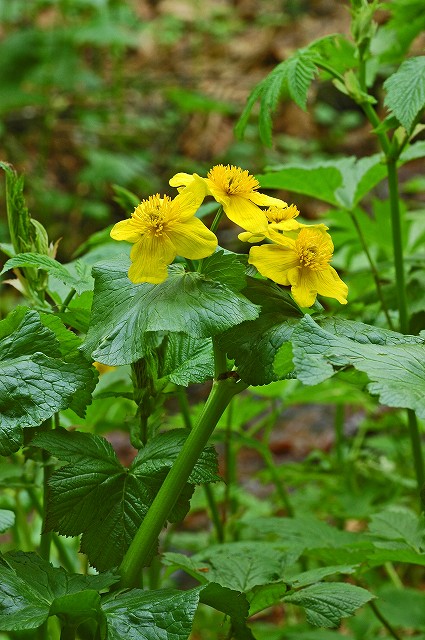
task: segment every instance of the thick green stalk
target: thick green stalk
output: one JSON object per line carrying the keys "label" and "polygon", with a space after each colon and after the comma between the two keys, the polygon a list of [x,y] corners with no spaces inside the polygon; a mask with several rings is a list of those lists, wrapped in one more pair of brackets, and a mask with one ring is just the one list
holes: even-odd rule
{"label": "thick green stalk", "polygon": [[[402,333],[407,333],[409,328],[409,320],[405,280],[403,253],[401,217],[400,212],[397,166],[397,155],[393,154],[391,145],[386,134],[378,131],[376,133],[386,157],[390,204],[393,249],[399,317],[399,328]],[[409,409],[407,413],[412,452],[415,467],[415,471],[419,492],[423,489],[425,479],[425,475],[421,441],[417,419],[415,413]],[[370,104],[366,103],[362,106],[369,120],[376,130],[381,122]]]}
{"label": "thick green stalk", "polygon": [[133,540],[119,568],[121,575],[121,587],[134,587],[138,585],[142,568],[148,563],[154,549],[158,537],[170,512],[184,487],[198,459],[221,416],[233,396],[247,387],[247,385],[231,376],[214,382],[211,392],[197,423],[191,431],[176,460],[165,479],[148,512]]}
{"label": "thick green stalk", "polygon": [[[224,534],[222,522],[221,522],[215,498],[212,490],[209,484],[204,484],[203,487],[205,495],[209,508],[217,539],[220,543],[224,542]],[[180,411],[186,428],[192,430],[193,425],[190,413],[190,407],[185,389],[184,387],[177,387],[177,396],[179,403]]]}
{"label": "thick green stalk", "polygon": [[[391,211],[392,233],[394,260],[396,279],[397,296],[399,315],[399,325],[401,333],[408,333],[409,325],[409,320],[405,280],[402,238],[402,231],[399,200],[397,167],[395,159],[387,157],[387,167],[390,201]],[[413,410],[408,409],[408,424],[415,470],[419,493],[421,492],[425,482],[425,477],[424,464],[422,452],[422,446],[416,414]],[[424,506],[421,500],[421,506]]]}

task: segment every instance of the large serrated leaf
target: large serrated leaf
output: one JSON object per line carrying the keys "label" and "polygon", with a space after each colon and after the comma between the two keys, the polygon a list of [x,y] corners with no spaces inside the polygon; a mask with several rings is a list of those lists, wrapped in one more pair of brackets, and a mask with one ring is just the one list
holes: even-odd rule
{"label": "large serrated leaf", "polygon": [[91,322],[84,349],[87,354],[92,354],[93,359],[111,365],[131,363],[142,357],[146,352],[149,333],[160,331],[184,333],[196,338],[205,338],[219,333],[246,320],[254,319],[258,314],[259,308],[241,295],[217,281],[213,281],[200,273],[187,273],[179,266],[173,266],[166,281],[157,285],[146,284],[132,285],[127,276],[129,261],[122,257],[114,262],[98,264],[94,269],[95,287]]}
{"label": "large serrated leaf", "polygon": [[105,589],[118,581],[119,577],[110,573],[93,576],[67,573],[63,568],[55,568],[35,553],[9,552],[0,559],[0,630],[26,630],[38,628],[51,614],[56,613],[53,606],[64,597],[80,593],[84,596],[87,591],[97,591]]}
{"label": "large serrated leaf", "polygon": [[390,406],[414,409],[420,417],[425,417],[425,340],[415,336],[409,336],[359,323],[345,320],[326,320],[321,328],[310,316],[304,316],[292,334],[293,358],[298,378],[307,385],[316,384],[330,377],[341,367],[352,366],[368,375],[370,382],[368,386],[370,393],[379,395],[381,402]]}
{"label": "large serrated leaf", "polygon": [[[250,287],[243,292],[253,301],[263,306],[260,315],[256,320],[244,323],[223,333],[218,339],[220,346],[236,364],[239,374],[244,381],[252,385],[265,385],[279,378],[274,369],[274,359],[282,344],[287,344],[297,323],[301,313],[287,293],[283,291],[275,284],[265,281],[249,279]],[[281,377],[285,377],[294,367],[290,367]]]}
{"label": "large serrated leaf", "polygon": [[392,112],[407,131],[410,131],[417,117],[425,106],[425,56],[418,56],[404,61],[396,72],[385,81],[384,86],[387,92],[384,103]]}
{"label": "large serrated leaf", "polygon": [[[60,338],[66,330],[58,319],[55,324],[60,336],[41,322],[39,314],[35,311],[29,311],[24,308],[18,308],[0,324],[0,369],[1,373],[0,394],[0,454],[7,455],[17,450],[22,444],[22,428],[37,426],[50,417],[57,411],[71,407],[83,415],[86,406],[91,400],[91,393],[98,375],[88,362],[76,357],[68,360],[70,344],[62,346]],[[74,346],[78,337],[72,340]],[[58,322],[62,327],[59,332]]]}
{"label": "large serrated leaf", "polygon": [[[187,435],[186,431],[178,430],[160,435],[150,440],[127,470],[120,464],[109,442],[100,436],[78,432],[68,432],[63,429],[37,435],[31,444],[45,448],[59,459],[69,462],[52,474],[49,484],[46,524],[46,530],[53,530],[68,536],[82,535],[81,550],[88,555],[89,560],[98,570],[105,570],[118,565],[122,559],[165,477],[176,458]],[[208,447],[203,452],[193,470],[184,491],[169,515],[169,521],[180,521],[187,513],[194,484],[218,481],[216,455],[214,448]]]}
{"label": "large serrated leaf", "polygon": [[307,587],[293,594],[287,595],[282,598],[282,602],[287,602],[298,605],[304,608],[308,621],[315,626],[330,627],[337,627],[340,623],[341,619],[353,615],[356,610],[374,598],[373,594],[362,588],[350,584],[340,583],[319,583]]}
{"label": "large serrated leaf", "polygon": [[183,591],[167,589],[148,592],[136,589],[125,593],[115,594],[102,602],[102,609],[106,617],[107,633],[108,640],[121,640],[125,638],[129,640],[187,640],[192,630],[193,619],[199,602],[199,588]]}

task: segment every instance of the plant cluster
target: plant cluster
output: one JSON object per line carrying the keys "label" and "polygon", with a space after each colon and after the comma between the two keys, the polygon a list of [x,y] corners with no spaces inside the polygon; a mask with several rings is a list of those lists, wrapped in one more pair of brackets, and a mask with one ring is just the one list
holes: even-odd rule
{"label": "plant cluster", "polygon": [[[270,167],[259,177],[231,163],[214,165],[206,175],[179,172],[169,180],[177,196],[154,194],[142,201],[123,187],[118,192],[128,217],[84,244],[76,261],[61,264],[43,226],[29,215],[24,198],[22,177],[4,161],[10,243],[0,246],[8,257],[3,272],[25,300],[0,322],[0,433],[1,531],[8,536],[0,565],[0,637],[63,640],[186,639],[200,631],[201,637],[310,639],[422,637],[425,630],[421,568],[425,563],[423,504],[425,482],[420,421],[425,418],[424,251],[423,211],[410,207],[400,198],[399,167],[425,157],[421,118],[425,105],[425,56],[406,57],[410,46],[424,25],[420,1],[387,3],[390,18],[379,27],[375,19],[382,5],[364,0],[351,0],[352,37],[330,36],[315,42],[283,62],[253,90],[237,129],[241,135],[258,100],[260,132],[265,143],[272,142],[272,113],[285,94],[305,109],[310,85],[315,81],[330,82],[362,109],[380,146],[376,154]],[[334,404],[334,449],[314,452],[301,464],[277,465],[271,447],[273,429],[284,406],[313,402]],[[301,221],[298,207],[259,190],[280,189],[318,198],[332,207],[319,222]],[[255,450],[264,465],[256,481],[269,488],[266,500],[250,494],[238,479],[238,455],[246,448]],[[216,232],[224,216],[238,226],[249,255],[220,248]],[[126,465],[109,442],[117,427],[128,433],[136,456]],[[210,514],[210,530],[193,532],[182,521],[196,509]],[[190,386],[208,382],[209,394],[205,402],[191,402]],[[346,430],[351,406],[363,410],[352,437]],[[212,440],[225,452],[224,482]],[[217,203],[215,218],[207,225],[207,196]],[[374,188],[385,183],[387,199],[375,198]],[[179,412],[170,410],[174,398]]]}

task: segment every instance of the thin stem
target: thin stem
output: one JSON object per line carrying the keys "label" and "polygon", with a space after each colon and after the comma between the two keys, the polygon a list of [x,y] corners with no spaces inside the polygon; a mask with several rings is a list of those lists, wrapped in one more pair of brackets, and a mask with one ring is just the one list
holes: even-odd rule
{"label": "thin stem", "polygon": [[371,255],[361,227],[353,211],[349,210],[348,212],[355,227],[357,233],[364,252],[367,258],[375,284],[378,296],[381,303],[381,308],[385,315],[388,325],[391,330],[395,330],[385,302],[382,290],[379,274]]}
{"label": "thin stem", "polygon": [[[46,532],[45,527],[47,513],[48,491],[49,489],[48,482],[52,474],[52,468],[50,462],[51,458],[51,454],[44,449],[42,450],[43,472],[43,503],[42,526],[42,531],[40,539],[40,543],[39,552],[41,557],[48,562],[50,561],[50,555],[52,538],[52,534],[50,531]],[[44,423],[47,429],[52,429],[53,423],[51,418]]]}
{"label": "thin stem", "polygon": [[211,225],[210,230],[213,232],[215,232],[223,215],[224,211],[222,206],[220,206]]}
{"label": "thin stem", "polygon": [[185,389],[184,387],[180,386],[176,386],[176,393],[179,405],[180,411],[185,427],[190,430],[192,429],[192,422],[190,412],[190,407]]}
{"label": "thin stem", "polygon": [[408,408],[407,412],[409,432],[416,476],[419,493],[421,497],[421,509],[425,507],[425,501],[422,497],[422,492],[425,482],[424,462],[422,452],[422,444],[416,415],[414,411]]}
{"label": "thin stem", "polygon": [[395,160],[388,159],[387,166],[388,180],[390,200],[392,235],[397,294],[400,330],[403,334],[408,332],[408,321],[407,300],[405,284],[402,237],[402,230],[399,201],[397,168]]}
{"label": "thin stem", "polygon": [[295,514],[292,504],[291,504],[287,490],[280,478],[278,473],[271,453],[268,447],[262,443],[259,443],[260,447],[259,448],[262,456],[276,489],[276,491],[286,512],[288,517],[293,518]]}
{"label": "thin stem", "polygon": [[149,510],[134,538],[119,568],[122,578],[120,587],[132,587],[137,585],[142,569],[149,561],[154,549],[158,537],[170,512],[184,487],[198,459],[223,412],[233,396],[246,388],[246,384],[231,377],[214,382],[211,392],[197,423],[188,436],[175,462],[166,477]]}
{"label": "thin stem", "polygon": [[402,638],[392,626],[379,610],[374,602],[375,601],[370,601],[369,604],[373,612],[376,617],[382,624],[387,630],[390,634],[395,640],[402,640]]}
{"label": "thin stem", "polygon": [[337,404],[335,408],[335,416],[334,420],[335,434],[335,447],[337,460],[340,467],[344,466],[343,465],[344,459],[343,449],[344,445],[344,429],[345,409],[344,405]]}
{"label": "thin stem", "polygon": [[223,524],[221,520],[216,501],[211,487],[208,483],[203,485],[205,494],[209,508],[217,540],[220,544],[224,542],[225,538]]}
{"label": "thin stem", "polygon": [[71,301],[75,295],[77,293],[75,289],[71,289],[61,306],[59,308],[59,313],[64,313],[68,306]]}
{"label": "thin stem", "polygon": [[234,402],[230,402],[227,409],[224,447],[225,465],[224,477],[225,483],[225,491],[223,505],[223,514],[222,516],[224,528],[225,527],[228,517],[233,511],[233,501],[231,500],[230,493],[231,489],[237,482],[237,476],[236,453],[232,430],[234,407]]}

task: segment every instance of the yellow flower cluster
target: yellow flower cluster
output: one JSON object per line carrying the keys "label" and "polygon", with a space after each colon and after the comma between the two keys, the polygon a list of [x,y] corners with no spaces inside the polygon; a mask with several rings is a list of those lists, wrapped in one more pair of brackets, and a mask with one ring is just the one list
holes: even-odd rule
{"label": "yellow flower cluster", "polygon": [[313,304],[318,293],[325,296],[335,298],[342,304],[346,304],[347,288],[330,264],[333,252],[332,241],[324,224],[304,225],[294,219],[300,214],[295,205],[288,205],[282,200],[259,193],[259,182],[245,170],[231,165],[217,165],[210,170],[205,179],[195,174],[178,173],[170,181],[170,185],[177,188],[179,192],[175,199],[157,194],[141,202],[135,209],[130,218],[117,223],[111,231],[111,237],[117,240],[124,240],[134,243],[130,256],[132,262],[128,275],[132,282],[162,283],[167,277],[167,267],[178,255],[188,259],[201,259],[213,254],[217,246],[217,237],[194,215],[206,196],[212,196],[222,207],[228,218],[245,230],[239,237],[243,241],[254,243],[267,239],[271,244],[251,247],[249,261],[263,275],[282,285],[290,286],[295,301],[302,307],[308,307]]}

